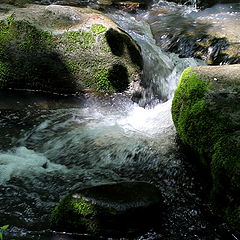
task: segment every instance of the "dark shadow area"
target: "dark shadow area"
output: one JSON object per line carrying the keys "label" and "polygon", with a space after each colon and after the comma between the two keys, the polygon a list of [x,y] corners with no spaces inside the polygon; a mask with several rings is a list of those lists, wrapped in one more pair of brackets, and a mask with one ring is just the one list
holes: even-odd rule
{"label": "dark shadow area", "polygon": [[123,55],[124,51],[124,40],[122,34],[121,34],[117,31],[111,28],[105,34],[107,42],[113,54],[120,57],[121,56]]}
{"label": "dark shadow area", "polygon": [[133,42],[134,40],[129,36],[127,32],[126,32],[121,29],[119,29],[119,30],[124,33],[122,34],[123,40],[125,43],[127,47],[129,55],[130,55],[131,61],[135,64],[141,69],[143,68],[143,60],[141,54],[141,50],[140,46]]}
{"label": "dark shadow area", "polygon": [[[134,41],[127,33],[120,29],[118,31],[111,28],[111,29],[108,30],[105,35],[109,46],[113,54],[120,57],[121,56],[124,54],[124,49],[126,45],[126,47],[130,56],[132,62],[138,66],[141,70],[143,67],[143,62],[141,54],[140,48]],[[121,31],[122,33],[118,32]]]}
{"label": "dark shadow area", "polygon": [[76,85],[72,75],[68,70],[65,64],[60,57],[54,50],[54,40],[50,34],[37,29],[29,23],[25,21],[16,21],[11,17],[6,20],[1,20],[0,37],[0,54],[1,58],[0,63],[0,88],[26,89],[43,90],[52,92],[65,93],[72,93],[76,91]]}
{"label": "dark shadow area", "polygon": [[21,7],[19,8],[24,7],[25,7],[27,3],[28,4],[30,4],[37,3],[33,0],[1,0],[1,3],[4,4],[8,4],[12,5],[16,7]]}
{"label": "dark shadow area", "polygon": [[127,89],[129,83],[128,79],[128,75],[127,68],[121,65],[115,64],[117,65],[113,65],[112,69],[109,72],[109,78],[108,78],[112,85],[114,89],[116,89],[117,92],[121,92]]}

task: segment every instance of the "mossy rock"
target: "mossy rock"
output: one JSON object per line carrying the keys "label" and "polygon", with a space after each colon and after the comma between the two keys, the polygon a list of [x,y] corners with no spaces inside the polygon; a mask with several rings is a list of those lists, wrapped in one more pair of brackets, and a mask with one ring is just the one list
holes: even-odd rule
{"label": "mossy rock", "polygon": [[172,117],[178,133],[182,142],[198,154],[200,161],[210,170],[212,177],[212,188],[211,195],[218,212],[237,229],[240,230],[240,216],[239,212],[240,206],[240,134],[240,127],[240,65],[230,65],[228,66],[187,68],[182,75],[178,86],[176,90],[172,105]]}
{"label": "mossy rock", "polygon": [[150,228],[159,223],[161,219],[161,213],[162,199],[159,190],[154,186],[145,182],[121,182],[102,185],[81,189],[69,194],[63,198],[53,212],[51,218],[51,228],[54,230],[61,231],[87,233],[96,236],[115,236],[120,237],[133,236],[148,230]]}
{"label": "mossy rock", "polygon": [[[140,81],[142,66],[142,59],[140,50],[138,46],[130,36],[119,28],[112,20],[103,14],[95,10],[53,5],[49,6],[29,5],[25,9],[13,8],[9,10],[8,17],[0,21],[0,53],[2,57],[0,64],[0,87],[3,88],[39,89],[53,92],[70,93],[83,92],[87,90],[112,93],[125,91],[132,81]],[[10,15],[9,14],[14,10],[14,14]]]}

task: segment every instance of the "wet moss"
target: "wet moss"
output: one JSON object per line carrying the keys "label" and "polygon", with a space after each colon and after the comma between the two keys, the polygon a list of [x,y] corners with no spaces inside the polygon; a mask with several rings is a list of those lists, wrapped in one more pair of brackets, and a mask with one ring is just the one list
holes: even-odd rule
{"label": "wet moss", "polygon": [[79,232],[89,232],[94,235],[97,233],[97,225],[95,216],[97,215],[97,208],[91,203],[84,200],[80,197],[75,198],[71,193],[62,199],[52,213],[50,220],[50,224],[52,229],[56,230],[60,230],[64,229],[68,231],[76,231],[77,228]]}
{"label": "wet moss", "polygon": [[[189,68],[184,71],[182,75],[177,89],[176,89],[172,105],[172,114],[173,120],[179,135],[184,144],[191,146],[194,150],[201,153],[207,150],[202,148],[202,143],[207,141],[203,139],[196,138],[201,130],[208,127],[207,118],[205,122],[205,116],[202,116],[202,113],[205,112],[205,100],[203,99],[206,92],[210,85],[199,78],[192,72],[192,68]],[[199,118],[202,118],[203,122],[199,121]],[[196,126],[197,123],[200,126]],[[197,128],[200,127],[200,129]]]}
{"label": "wet moss", "polygon": [[[183,143],[188,146],[197,153],[202,164],[210,170],[212,178],[211,194],[211,198],[216,207],[216,212],[219,213],[236,228],[240,229],[239,221],[240,217],[239,213],[240,199],[239,193],[240,189],[240,166],[239,162],[240,156],[240,132],[235,130],[239,129],[239,123],[235,120],[239,118],[239,100],[236,92],[232,93],[222,89],[222,87],[213,86],[213,83],[206,77],[196,72],[191,68],[187,68],[182,75],[178,86],[176,90],[172,105],[172,117],[179,136]],[[234,88],[237,91],[237,87]]]}
{"label": "wet moss", "polygon": [[223,216],[230,222],[232,226],[239,230],[240,228],[240,198],[239,194],[240,190],[240,165],[239,161],[240,157],[240,132],[238,131],[233,134],[229,134],[221,137],[218,142],[214,146],[214,153],[212,159],[211,166],[213,182],[213,186],[211,194],[212,198],[216,204],[218,212],[220,211]]}

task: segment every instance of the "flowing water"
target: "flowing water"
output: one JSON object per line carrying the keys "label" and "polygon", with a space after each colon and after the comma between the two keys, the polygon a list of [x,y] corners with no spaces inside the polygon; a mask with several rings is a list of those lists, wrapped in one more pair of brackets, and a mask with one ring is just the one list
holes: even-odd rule
{"label": "flowing water", "polygon": [[[134,15],[121,11],[112,11],[108,14],[141,45],[144,60],[143,84],[145,91],[137,105],[120,93],[104,99],[98,99],[93,96],[87,95],[81,97],[52,95],[30,91],[0,92],[0,225],[10,224],[10,228],[6,232],[7,238],[24,239],[88,239],[86,235],[78,235],[52,232],[49,228],[49,218],[52,211],[60,199],[70,191],[80,187],[126,180],[138,180],[145,181],[155,184],[163,194],[165,210],[159,220],[159,229],[151,230],[135,239],[222,239],[237,239],[225,223],[212,215],[202,184],[198,178],[198,169],[189,163],[180,149],[176,140],[176,131],[173,124],[170,111],[172,97],[181,73],[185,67],[198,65],[204,63],[191,59],[181,59],[175,54],[167,53],[155,44],[148,21],[150,12],[142,11]],[[192,11],[191,7],[179,6],[160,1],[152,5],[152,10],[163,4],[168,9],[177,8],[182,14]]]}

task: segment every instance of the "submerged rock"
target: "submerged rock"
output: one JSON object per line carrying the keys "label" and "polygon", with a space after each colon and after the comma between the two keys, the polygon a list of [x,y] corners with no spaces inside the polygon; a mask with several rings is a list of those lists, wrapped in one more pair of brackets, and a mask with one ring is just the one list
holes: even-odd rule
{"label": "submerged rock", "polygon": [[231,65],[227,66],[197,67],[185,70],[182,75],[178,86],[176,90],[172,105],[172,117],[178,133],[183,143],[188,146],[197,153],[203,165],[210,169],[212,177],[212,186],[211,195],[216,207],[217,212],[222,216],[235,228],[240,230],[240,135],[240,65]]}
{"label": "submerged rock", "polygon": [[142,65],[142,59],[139,47],[130,36],[119,28],[109,17],[95,10],[55,5],[46,6],[38,5],[29,5],[25,8],[15,8],[10,5],[1,5],[7,11],[0,13],[0,18],[2,18],[0,25],[0,51],[1,55],[0,66],[0,88],[22,88],[37,89],[67,93],[73,93],[85,90],[111,92],[122,92],[128,88],[130,82],[140,80]]}
{"label": "submerged rock", "polygon": [[145,182],[121,182],[119,183],[115,183],[95,186],[82,189],[73,192],[63,198],[53,212],[51,219],[51,228],[54,230],[61,231],[87,233],[93,235],[112,236],[127,236],[139,234],[147,230],[160,222],[161,218],[160,211],[162,204],[162,199],[159,190],[154,186]]}

